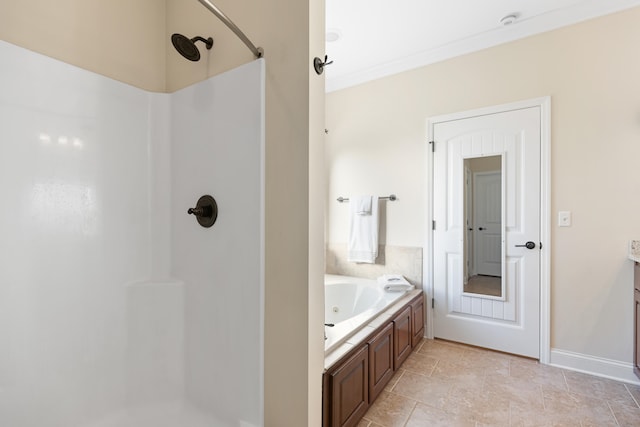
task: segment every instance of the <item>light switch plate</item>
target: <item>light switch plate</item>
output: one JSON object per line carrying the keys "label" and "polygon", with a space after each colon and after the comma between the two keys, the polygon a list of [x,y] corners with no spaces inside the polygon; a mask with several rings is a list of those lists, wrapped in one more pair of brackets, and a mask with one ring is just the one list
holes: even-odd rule
{"label": "light switch plate", "polygon": [[569,211],[559,211],[558,214],[558,226],[563,227],[567,227],[571,226],[571,212]]}

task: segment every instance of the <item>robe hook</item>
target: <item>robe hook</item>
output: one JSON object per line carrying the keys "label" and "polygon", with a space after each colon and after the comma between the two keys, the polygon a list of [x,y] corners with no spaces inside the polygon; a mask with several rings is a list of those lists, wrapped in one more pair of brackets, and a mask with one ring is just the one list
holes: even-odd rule
{"label": "robe hook", "polygon": [[331,61],[327,62],[328,57],[326,54],[324,57],[324,61],[318,57],[315,57],[313,63],[315,71],[318,75],[322,74],[324,70],[324,67],[333,63],[333,61]]}

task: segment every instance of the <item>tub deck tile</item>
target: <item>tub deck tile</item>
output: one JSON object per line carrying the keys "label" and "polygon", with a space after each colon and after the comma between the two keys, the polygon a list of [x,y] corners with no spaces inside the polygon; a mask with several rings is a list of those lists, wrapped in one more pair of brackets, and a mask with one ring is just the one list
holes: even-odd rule
{"label": "tub deck tile", "polygon": [[342,357],[347,354],[350,350],[354,348],[354,345],[349,343],[344,343],[327,355],[325,357],[325,362],[324,364],[325,370],[332,366],[332,365]]}
{"label": "tub deck tile", "polygon": [[365,325],[362,329],[347,340],[346,342],[350,344],[357,345],[365,341],[367,337],[375,331],[375,327],[369,325]]}
{"label": "tub deck tile", "polygon": [[388,322],[392,314],[385,312],[369,323],[367,326],[371,327],[376,328]]}
{"label": "tub deck tile", "polygon": [[349,338],[341,345],[325,354],[325,371],[341,358],[350,350],[359,345],[376,329],[384,324],[389,322],[393,315],[406,305],[410,301],[422,292],[419,288],[405,293],[400,299],[385,310],[374,319],[365,325],[364,328]]}

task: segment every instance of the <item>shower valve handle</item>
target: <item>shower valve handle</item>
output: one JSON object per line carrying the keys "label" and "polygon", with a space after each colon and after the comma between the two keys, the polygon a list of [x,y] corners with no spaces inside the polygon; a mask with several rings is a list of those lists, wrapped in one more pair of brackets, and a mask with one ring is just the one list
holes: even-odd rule
{"label": "shower valve handle", "polygon": [[215,200],[212,196],[208,195],[204,195],[198,199],[197,203],[195,208],[189,208],[186,212],[190,215],[194,215],[200,225],[206,228],[210,227],[216,222],[218,214],[218,208],[217,204]]}
{"label": "shower valve handle", "polygon": [[203,207],[189,208],[187,212],[187,213],[195,215],[197,217],[211,217],[213,212],[213,210],[211,206],[201,206]]}

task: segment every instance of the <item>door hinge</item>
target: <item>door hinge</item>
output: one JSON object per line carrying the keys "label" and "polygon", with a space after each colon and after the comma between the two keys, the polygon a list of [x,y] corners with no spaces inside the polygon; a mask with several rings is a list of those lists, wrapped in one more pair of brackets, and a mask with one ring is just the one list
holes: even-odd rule
{"label": "door hinge", "polygon": [[431,144],[432,152],[435,152],[435,142],[433,141],[429,141],[429,144]]}
{"label": "door hinge", "polygon": [[436,308],[435,307],[435,300],[436,299],[432,298],[431,303],[432,309]]}
{"label": "door hinge", "polygon": [[434,219],[432,222],[432,230],[436,230],[436,222]]}

